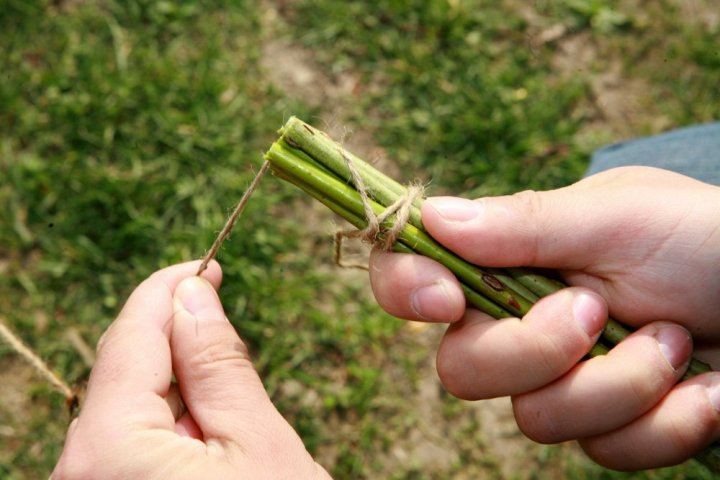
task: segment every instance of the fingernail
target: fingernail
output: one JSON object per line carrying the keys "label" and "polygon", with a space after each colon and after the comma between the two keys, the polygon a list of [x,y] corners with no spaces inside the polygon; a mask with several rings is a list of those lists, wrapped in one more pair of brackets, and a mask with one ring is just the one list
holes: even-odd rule
{"label": "fingernail", "polygon": [[411,293],[411,307],[415,313],[423,319],[433,321],[446,320],[448,321],[454,319],[454,313],[457,309],[454,303],[454,299],[450,293],[448,282],[445,280],[440,280],[432,284],[418,288]]}
{"label": "fingernail", "polygon": [[588,336],[592,338],[599,334],[606,322],[607,318],[607,314],[604,305],[604,301],[598,294],[584,292],[575,295],[572,304],[573,312],[575,319]]}
{"label": "fingernail", "polygon": [[720,374],[713,374],[713,376],[710,384],[707,388],[708,395],[711,403],[716,410],[716,411],[720,412]]}
{"label": "fingernail", "polygon": [[466,222],[472,220],[478,216],[483,209],[483,205],[481,201],[475,201],[453,197],[435,197],[427,200],[427,203],[442,217],[447,221],[456,222]]}
{"label": "fingernail", "polygon": [[692,341],[688,331],[679,326],[672,324],[668,324],[660,327],[654,336],[658,343],[662,355],[674,370],[678,370],[686,364],[689,358],[692,348]]}
{"label": "fingernail", "polygon": [[208,319],[225,319],[225,314],[216,292],[212,285],[202,277],[194,276],[185,279],[176,287],[174,298],[174,306],[176,312],[184,310],[199,318]]}

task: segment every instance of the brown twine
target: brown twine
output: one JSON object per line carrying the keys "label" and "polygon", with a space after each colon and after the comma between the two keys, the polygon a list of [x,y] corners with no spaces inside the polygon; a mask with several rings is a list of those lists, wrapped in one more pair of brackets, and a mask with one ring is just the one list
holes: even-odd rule
{"label": "brown twine", "polygon": [[[16,336],[5,323],[4,319],[0,316],[0,338],[4,339],[18,355],[28,363],[38,374],[52,385],[57,390],[64,395],[69,410],[73,415],[79,406],[80,399],[78,395],[72,388],[50,369],[48,365]],[[266,172],[271,164],[266,160],[262,165],[260,169],[241,199],[237,206],[226,222],[223,228],[201,263],[197,273],[198,276],[206,269],[209,262],[213,259],[223,242],[230,234],[237,220],[243,211],[250,197],[257,187],[261,178]],[[76,332],[68,331],[68,338],[78,349],[86,364],[91,366],[94,360],[94,354],[86,348],[79,348],[78,342],[83,343]]]}
{"label": "brown twine", "polygon": [[[335,248],[335,261],[337,265],[346,268],[359,268],[367,270],[367,265],[343,261],[342,246],[343,240],[347,238],[359,238],[363,241],[378,246],[386,251],[391,249],[409,219],[412,203],[423,195],[424,189],[420,184],[412,184],[407,187],[407,192],[378,215],[374,213],[365,183],[357,169],[354,161],[340,148],[339,153],[347,163],[351,177],[356,189],[360,196],[367,222],[367,226],[360,230],[351,229],[337,231],[334,238]],[[256,189],[260,180],[271,165],[267,159],[263,164],[215,240],[210,249],[201,262],[196,275],[200,275],[217,253],[222,244],[229,236],[252,194]],[[395,220],[390,228],[381,227],[391,215],[395,215]]]}
{"label": "brown twine", "polygon": [[[338,265],[344,267],[368,269],[365,265],[344,263],[342,259],[342,242],[344,238],[359,238],[368,243],[375,244],[386,250],[390,249],[408,220],[413,202],[423,194],[423,186],[415,184],[408,186],[406,194],[397,200],[377,216],[372,208],[366,187],[352,159],[341,150],[340,153],[347,163],[353,181],[360,196],[367,221],[367,227],[361,230],[342,230],[335,233],[335,260]],[[64,396],[72,413],[78,406],[79,398],[72,388],[50,369],[48,365],[16,336],[5,324],[4,320],[0,316],[0,335],[34,370]],[[266,159],[250,184],[201,263],[196,275],[200,275],[217,253],[221,245],[230,234],[256,188],[271,164]],[[383,228],[382,224],[394,213],[396,217],[391,228]]]}
{"label": "brown twine", "polygon": [[201,275],[203,271],[207,269],[209,262],[214,258],[222,244],[232,231],[236,222],[245,208],[248,201],[253,193],[256,189],[261,179],[267,171],[270,165],[269,161],[265,160],[260,169],[243,195],[235,209],[229,217],[224,226],[213,243],[210,249],[203,259],[196,274],[197,276]]}
{"label": "brown twine", "polygon": [[[406,194],[400,197],[377,216],[374,211],[364,182],[356,167],[355,162],[341,150],[338,151],[346,162],[355,187],[360,196],[368,225],[362,230],[340,230],[335,233],[335,261],[337,265],[346,268],[357,268],[368,270],[367,266],[363,264],[346,262],[342,259],[342,243],[345,238],[359,238],[365,242],[379,247],[386,251],[390,250],[408,221],[413,202],[423,196],[424,188],[418,184],[408,185]],[[383,228],[382,224],[395,213],[395,220],[390,228]]]}
{"label": "brown twine", "polygon": [[12,348],[22,358],[43,378],[51,384],[57,390],[64,395],[68,406],[75,404],[78,400],[76,395],[70,387],[57,375],[50,369],[46,363],[27,346],[5,325],[4,319],[0,316],[0,335]]}

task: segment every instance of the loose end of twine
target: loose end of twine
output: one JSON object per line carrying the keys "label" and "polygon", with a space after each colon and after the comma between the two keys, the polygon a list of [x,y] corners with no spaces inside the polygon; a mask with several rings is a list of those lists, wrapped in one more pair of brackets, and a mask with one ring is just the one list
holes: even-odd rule
{"label": "loose end of twine", "polygon": [[[354,185],[360,196],[367,221],[367,226],[360,230],[343,230],[337,231],[334,238],[335,250],[335,263],[339,266],[345,268],[357,268],[368,270],[366,265],[344,261],[342,243],[345,238],[359,238],[365,242],[378,246],[384,250],[390,250],[409,219],[411,207],[415,201],[423,196],[424,188],[421,184],[412,184],[407,187],[407,192],[377,216],[374,212],[365,184],[352,159],[340,148],[340,154],[347,163]],[[209,263],[216,255],[223,243],[231,233],[235,225],[245,208],[251,196],[257,188],[261,179],[269,169],[271,163],[266,159],[254,178],[201,262],[196,275],[200,275],[206,270]],[[390,228],[381,226],[391,215],[395,215],[395,220]]]}
{"label": "loose end of twine", "polygon": [[270,167],[270,162],[265,160],[260,169],[245,192],[234,210],[227,220],[224,226],[213,243],[210,249],[203,259],[196,274],[198,277],[206,270],[209,263],[216,255],[223,243],[230,234],[245,208],[251,196],[257,188],[261,179]]}
{"label": "loose end of twine", "polygon": [[51,370],[47,364],[15,335],[5,323],[4,319],[0,316],[0,335],[23,360],[32,367],[34,371],[49,383],[60,393],[65,397],[66,404],[71,414],[79,407],[79,400],[78,396],[69,385]]}

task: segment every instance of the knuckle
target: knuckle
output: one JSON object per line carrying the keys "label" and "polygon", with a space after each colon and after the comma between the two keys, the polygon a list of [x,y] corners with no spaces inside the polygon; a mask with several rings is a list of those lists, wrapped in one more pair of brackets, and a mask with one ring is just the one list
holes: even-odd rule
{"label": "knuckle", "polygon": [[436,370],[443,386],[452,394],[456,396],[456,390],[457,378],[454,359],[453,360],[452,355],[447,346],[447,342],[443,340],[438,350],[436,360]]}
{"label": "knuckle", "polygon": [[604,436],[599,437],[592,437],[584,439],[580,439],[578,443],[587,456],[599,465],[611,469],[622,470],[622,465],[627,461],[624,453],[615,448],[613,443],[606,440]]}
{"label": "knuckle", "polygon": [[567,340],[551,333],[541,330],[536,330],[532,332],[534,335],[534,348],[529,351],[530,357],[534,359],[534,370],[539,383],[549,382],[555,379],[569,370],[577,360],[573,354],[576,353]]}
{"label": "knuckle", "polygon": [[52,480],[74,480],[91,479],[91,474],[90,469],[81,462],[68,460],[63,455],[59,460],[50,478]]}
{"label": "knuckle", "polygon": [[530,190],[526,190],[514,194],[510,197],[515,201],[517,210],[521,213],[522,219],[521,224],[525,234],[521,236],[527,244],[523,246],[528,256],[526,262],[530,265],[534,264],[539,255],[539,241],[543,237],[546,230],[544,223],[544,212],[546,212],[546,203],[545,198],[541,193]]}
{"label": "knuckle", "polygon": [[96,345],[95,352],[96,354],[99,353],[107,342],[107,340],[109,333],[113,327],[111,326],[103,332]]}
{"label": "knuckle", "polygon": [[126,326],[125,318],[122,313],[103,333],[96,344],[96,355],[102,355],[104,351],[108,350],[108,346],[121,339],[130,333],[131,329]]}
{"label": "knuckle", "polygon": [[81,480],[97,478],[98,470],[97,466],[93,460],[95,456],[89,455],[81,449],[76,448],[75,442],[69,442],[59,459],[50,477],[51,480]]}
{"label": "knuckle", "polygon": [[458,359],[463,355],[458,350],[458,345],[452,343],[444,339],[439,347],[436,360],[436,368],[441,382],[446,390],[455,397],[466,400],[475,400],[472,390],[468,385],[467,380],[467,372],[470,367],[469,362],[462,362]]}
{"label": "knuckle", "polygon": [[539,213],[543,210],[543,203],[541,195],[537,191],[531,190],[525,190],[513,194],[512,196],[519,205],[522,210],[529,215],[533,215]]}
{"label": "knuckle", "polygon": [[557,443],[561,437],[548,411],[540,406],[532,399],[532,395],[520,395],[513,398],[513,410],[516,422],[519,428],[525,436],[536,442],[544,444]]}
{"label": "knuckle", "polygon": [[631,368],[626,370],[626,376],[623,377],[626,386],[627,398],[629,402],[635,409],[642,410],[652,407],[656,401],[659,393],[664,393],[671,385],[662,378],[655,374],[656,370],[644,371],[637,369]]}
{"label": "knuckle", "polygon": [[237,337],[231,339],[220,337],[214,341],[210,342],[202,349],[194,353],[188,360],[189,365],[193,368],[202,369],[213,368],[235,368],[239,367],[246,368],[248,367],[253,368],[246,345]]}

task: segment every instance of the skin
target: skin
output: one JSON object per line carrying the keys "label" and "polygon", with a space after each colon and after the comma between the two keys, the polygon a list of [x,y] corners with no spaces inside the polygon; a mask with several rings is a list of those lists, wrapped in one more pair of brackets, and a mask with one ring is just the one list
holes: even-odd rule
{"label": "skin", "polygon": [[[720,435],[720,373],[709,373],[678,384],[695,345],[695,355],[720,368],[720,189],[670,172],[644,167],[625,167],[592,176],[566,188],[545,192],[524,192],[510,196],[470,200],[448,197],[429,198],[421,209],[424,226],[434,238],[459,255],[476,264],[491,267],[532,266],[556,269],[571,287],[539,301],[524,318],[497,321],[466,306],[458,281],[441,265],[421,256],[374,251],[371,258],[370,279],[378,302],[387,312],[406,319],[450,323],[437,352],[437,369],[444,386],[457,397],[473,400],[512,395],[515,418],[521,430],[532,439],[546,444],[576,439],[591,458],[608,468],[630,470],[680,464]],[[614,317],[638,330],[605,356],[582,361],[603,327],[608,310]]]}
{"label": "skin", "polygon": [[[222,279],[219,264],[212,262],[202,278],[195,276],[199,261],[169,267],[153,274],[133,292],[118,317],[99,342],[96,362],[89,381],[86,400],[79,417],[71,423],[62,453],[51,479],[202,478],[222,479],[257,478],[292,478],[302,479],[331,478],[313,461],[296,433],[273,406],[248,356],[247,349],[225,316],[216,292]],[[173,372],[178,382],[172,382]]]}
{"label": "skin", "polygon": [[[720,307],[720,189],[657,169],[625,168],[600,174],[563,189],[472,201],[446,197],[427,200],[423,208],[423,222],[432,236],[466,259],[485,266],[534,266],[558,269],[572,287],[543,299],[522,319],[496,320],[467,308],[457,280],[444,267],[422,256],[372,252],[370,280],[379,303],[390,313],[407,319],[450,323],[437,354],[438,374],[448,390],[461,398],[478,399],[511,395],[518,425],[532,440],[549,443],[575,439],[597,463],[623,471],[681,463],[720,435],[720,373],[709,373],[678,384],[695,343],[695,353],[718,366],[720,327],[716,313]],[[272,405],[240,339],[226,317],[216,292],[222,279],[219,265],[212,261],[202,278],[194,277],[200,262],[190,262],[158,271],[138,286],[100,342],[83,409],[71,425],[52,479],[123,478],[330,478],[312,459],[295,432]],[[582,361],[605,323],[608,312],[638,330],[606,356]]]}

